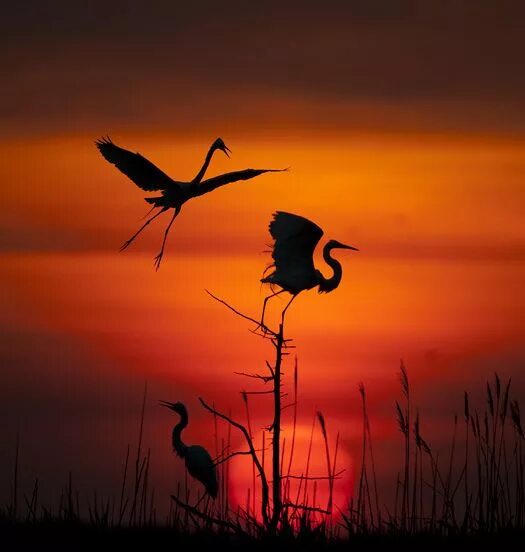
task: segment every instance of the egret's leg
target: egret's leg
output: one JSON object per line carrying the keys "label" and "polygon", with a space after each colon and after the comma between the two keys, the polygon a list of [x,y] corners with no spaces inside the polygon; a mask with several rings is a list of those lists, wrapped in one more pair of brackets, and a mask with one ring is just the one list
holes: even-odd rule
{"label": "egret's leg", "polygon": [[152,212],[160,206],[154,205],[153,205],[151,209],[149,209],[147,213],[142,217],[141,218],[140,220],[143,220],[147,218],[151,212]]}
{"label": "egret's leg", "polygon": [[159,253],[154,260],[154,265],[157,271],[160,267],[160,265],[163,255],[166,242],[167,236],[172,225],[175,219],[180,211],[180,207],[176,208],[172,218],[169,223],[164,233],[164,235],[161,249]]}
{"label": "egret's leg", "polygon": [[270,299],[284,292],[286,290],[280,290],[280,291],[272,293],[272,294],[268,296],[264,299],[262,312],[261,317],[260,327],[264,329],[264,319],[266,307],[269,300]]}
{"label": "egret's leg", "polygon": [[152,221],[161,214],[166,211],[166,208],[163,208],[163,209],[147,220],[135,234],[123,244],[119,251],[121,251],[125,250],[134,240],[150,223]]}
{"label": "egret's leg", "polygon": [[299,294],[294,294],[282,312],[281,324],[284,325],[284,321],[286,312],[291,305],[294,300],[298,295]]}

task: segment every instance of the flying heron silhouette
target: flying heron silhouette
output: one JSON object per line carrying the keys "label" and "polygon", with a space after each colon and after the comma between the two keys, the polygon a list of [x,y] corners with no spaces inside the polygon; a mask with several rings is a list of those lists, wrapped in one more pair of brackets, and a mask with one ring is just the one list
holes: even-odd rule
{"label": "flying heron silhouette", "polygon": [[188,426],[188,413],[185,405],[180,402],[172,403],[165,401],[159,403],[180,415],[180,422],[174,426],[172,434],[172,441],[173,451],[180,457],[184,459],[186,468],[191,476],[202,483],[208,495],[213,498],[216,498],[218,490],[218,485],[215,465],[210,455],[205,448],[199,445],[187,445],[183,443],[181,436],[182,430]]}
{"label": "flying heron silhouette", "polygon": [[277,284],[281,289],[266,297],[263,304],[261,327],[264,328],[264,316],[267,303],[271,298],[285,292],[289,292],[292,296],[282,313],[282,322],[288,308],[300,292],[311,289],[317,286],[319,293],[329,293],[338,287],[342,278],[342,265],[330,255],[332,250],[338,248],[358,251],[358,249],[335,240],[328,241],[323,249],[323,257],[325,261],[333,270],[333,275],[327,279],[314,265],[313,258],[314,251],[323,234],[323,230],[314,223],[304,217],[286,212],[276,211],[269,226],[269,230],[274,242],[272,252],[273,263],[267,270],[274,268],[273,272],[267,276],[262,278],[261,282],[270,284],[272,287]]}
{"label": "flying heron silhouette", "polygon": [[155,267],[158,271],[163,255],[167,237],[173,222],[180,212],[182,205],[190,199],[203,195],[227,184],[242,180],[247,180],[268,172],[281,172],[287,169],[246,169],[227,173],[204,180],[203,179],[215,151],[220,150],[228,156],[231,151],[219,137],[215,140],[206,155],[203,165],[193,180],[186,182],[174,180],[139,153],[135,153],[117,146],[108,136],[94,141],[104,159],[113,164],[139,187],[147,192],[160,191],[160,196],[144,198],[146,202],[150,203],[152,207],[146,216],[156,209],[161,209],[145,222],[134,235],[123,244],[120,250],[125,250],[146,227],[157,217],[170,209],[174,209],[174,213],[164,233],[161,250],[155,258]]}

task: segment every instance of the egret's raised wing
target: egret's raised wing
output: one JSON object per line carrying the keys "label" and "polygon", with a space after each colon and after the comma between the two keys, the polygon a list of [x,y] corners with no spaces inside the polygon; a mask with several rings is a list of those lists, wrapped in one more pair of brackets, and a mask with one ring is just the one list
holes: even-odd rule
{"label": "egret's raised wing", "polygon": [[247,180],[258,176],[267,172],[280,172],[288,170],[286,169],[244,169],[246,170],[235,171],[207,179],[203,181],[199,184],[199,195],[206,193],[226,184],[242,180]]}
{"label": "egret's raised wing", "polygon": [[101,138],[95,142],[96,146],[107,161],[113,164],[123,173],[142,189],[146,191],[151,191],[164,190],[177,184],[166,174],[147,159],[140,154],[131,152],[116,145],[108,138]]}
{"label": "egret's raised wing", "polygon": [[314,223],[303,217],[285,212],[279,211],[274,214],[273,220],[270,222],[269,229],[271,235],[275,241],[272,252],[272,256],[274,260],[274,265],[277,272],[281,273],[289,271],[293,272],[303,270],[314,270],[313,259],[314,251],[323,234],[322,229]]}

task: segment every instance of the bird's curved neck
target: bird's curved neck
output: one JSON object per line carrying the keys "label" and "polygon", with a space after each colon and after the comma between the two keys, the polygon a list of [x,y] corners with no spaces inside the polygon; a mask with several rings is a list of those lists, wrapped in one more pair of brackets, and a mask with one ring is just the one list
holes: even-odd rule
{"label": "bird's curved neck", "polygon": [[185,414],[181,414],[181,418],[178,424],[173,428],[172,437],[172,441],[173,449],[179,457],[184,457],[186,453],[187,446],[183,442],[181,438],[181,434],[183,430],[188,424],[188,416],[186,412]]}
{"label": "bird's curved neck", "polygon": [[319,291],[327,293],[337,288],[341,281],[342,277],[342,267],[340,263],[335,259],[331,257],[332,246],[327,244],[323,250],[323,258],[328,265],[332,268],[333,274],[331,278],[326,278],[321,275],[321,280],[319,286]]}
{"label": "bird's curved neck", "polygon": [[192,182],[198,184],[196,183],[200,183],[206,172],[215,151],[215,145],[212,145],[209,150],[206,156],[203,164],[199,172],[193,180]]}

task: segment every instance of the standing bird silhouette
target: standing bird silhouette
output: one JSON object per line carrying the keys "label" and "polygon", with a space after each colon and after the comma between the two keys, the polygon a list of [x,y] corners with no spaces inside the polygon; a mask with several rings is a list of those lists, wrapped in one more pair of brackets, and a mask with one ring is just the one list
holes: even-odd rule
{"label": "standing bird silhouette", "polygon": [[331,250],[338,248],[359,251],[355,247],[349,246],[335,240],[331,240],[323,247],[323,257],[325,261],[333,270],[333,275],[328,279],[314,266],[313,257],[314,251],[323,234],[323,230],[314,223],[304,217],[281,211],[275,212],[269,226],[270,233],[274,240],[272,252],[273,263],[268,269],[275,268],[272,273],[261,279],[261,282],[279,286],[281,289],[265,298],[262,312],[261,327],[264,327],[264,314],[268,300],[284,292],[289,292],[292,296],[282,313],[282,321],[287,310],[293,301],[301,291],[311,289],[317,286],[319,293],[329,293],[338,287],[342,278],[342,265],[331,256]]}
{"label": "standing bird silhouette", "polygon": [[162,191],[160,196],[144,198],[153,206],[146,216],[157,208],[161,209],[143,224],[135,234],[122,245],[121,251],[127,248],[144,229],[157,217],[170,209],[174,209],[174,213],[164,233],[161,250],[155,258],[155,269],[159,269],[164,252],[167,236],[174,221],[180,212],[182,205],[190,199],[203,195],[227,184],[242,180],[247,180],[268,172],[281,172],[287,169],[246,169],[223,174],[202,181],[215,151],[219,150],[224,152],[228,157],[231,152],[221,138],[217,138],[211,146],[205,158],[203,165],[193,180],[186,182],[174,180],[139,153],[133,153],[114,144],[108,136],[94,142],[104,158],[109,162],[113,164],[139,187],[147,192]]}
{"label": "standing bird silhouette", "polygon": [[181,436],[182,430],[188,426],[188,413],[185,405],[180,402],[172,403],[165,401],[160,401],[161,405],[166,407],[180,415],[180,422],[174,426],[172,434],[172,441],[173,451],[180,457],[184,459],[186,468],[191,476],[203,484],[208,495],[215,499],[218,491],[218,485],[215,465],[210,455],[205,448],[199,445],[193,445],[189,446],[183,443]]}

